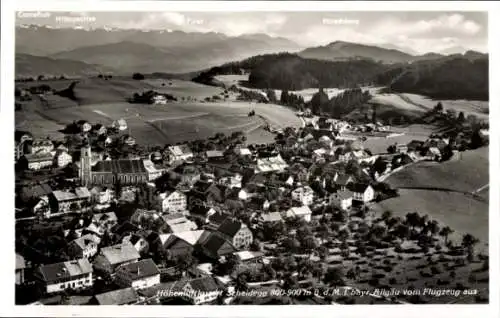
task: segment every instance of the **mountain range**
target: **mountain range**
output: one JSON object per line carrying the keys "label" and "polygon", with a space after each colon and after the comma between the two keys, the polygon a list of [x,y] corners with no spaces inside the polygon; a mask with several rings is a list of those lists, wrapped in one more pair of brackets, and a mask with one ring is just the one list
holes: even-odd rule
{"label": "mountain range", "polygon": [[[332,61],[341,61],[366,59],[385,64],[408,63],[424,60],[440,59],[447,56],[440,53],[415,54],[410,48],[400,48],[391,44],[382,44],[378,46],[338,41],[323,46],[304,48],[289,39],[261,34],[249,34],[233,37],[220,33],[210,32],[206,33],[163,30],[99,29],[52,28],[43,26],[30,25],[16,27],[16,74],[36,76],[42,73],[57,75],[64,74],[80,75],[102,71],[112,72],[118,74],[129,74],[133,72],[151,73],[155,72],[174,73],[184,73],[202,70],[229,62],[241,60],[258,55],[283,52],[297,53],[302,58]],[[469,51],[467,56],[476,58],[487,55],[482,53]]]}

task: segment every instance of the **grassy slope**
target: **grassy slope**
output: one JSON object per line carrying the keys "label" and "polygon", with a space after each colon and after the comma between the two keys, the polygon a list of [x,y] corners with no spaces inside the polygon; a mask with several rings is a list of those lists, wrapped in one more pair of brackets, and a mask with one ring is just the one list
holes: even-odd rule
{"label": "grassy slope", "polygon": [[[414,190],[400,189],[400,197],[383,201],[375,206],[381,211],[389,209],[398,215],[403,216],[409,212],[417,211],[422,214],[426,214],[451,227],[457,231],[454,238],[459,238],[462,233],[468,232],[476,236],[484,243],[488,241],[488,216],[489,206],[487,202],[477,200],[470,196],[455,192],[447,192],[427,190]],[[454,160],[440,164],[436,163],[424,162],[414,165],[390,177],[386,182],[396,187],[404,186],[449,188],[461,191],[473,191],[489,182],[488,167],[488,147],[463,153],[462,160]],[[481,194],[482,198],[487,198],[488,190]]]}

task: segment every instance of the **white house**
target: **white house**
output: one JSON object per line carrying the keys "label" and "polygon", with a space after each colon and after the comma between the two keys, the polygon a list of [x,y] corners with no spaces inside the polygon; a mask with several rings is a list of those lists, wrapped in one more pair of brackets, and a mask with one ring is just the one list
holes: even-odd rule
{"label": "white house", "polygon": [[62,213],[67,212],[71,210],[74,205],[78,211],[81,207],[82,202],[89,202],[91,195],[86,187],[77,187],[74,193],[70,192],[57,190],[52,193],[53,196],[57,205],[56,211]]}
{"label": "white house", "polygon": [[147,160],[143,160],[144,166],[147,172],[148,176],[148,181],[153,181],[160,177],[165,173],[165,169],[157,168],[153,162],[149,159],[145,159]]}
{"label": "white house", "polygon": [[308,186],[303,186],[305,187],[300,187],[291,192],[292,198],[292,199],[301,202],[303,205],[307,206],[312,204],[314,199],[314,191]]}
{"label": "white house", "polygon": [[120,130],[121,131],[126,130],[128,127],[126,121],[124,119],[120,119],[116,121],[113,121],[112,126],[113,127]]}
{"label": "white house", "polygon": [[284,171],[288,166],[288,165],[284,159],[278,154],[277,156],[265,158],[257,159],[257,164],[255,170],[256,173],[263,172],[280,171]]}
{"label": "white house", "polygon": [[96,235],[90,234],[86,234],[74,240],[69,244],[68,248],[68,252],[70,256],[77,258],[89,258],[93,256],[97,253],[100,240]]}
{"label": "white house", "polygon": [[300,207],[293,207],[286,211],[285,214],[286,218],[290,218],[295,217],[304,219],[306,222],[310,222],[311,220],[312,211],[310,210],[308,206],[304,206]]}
{"label": "white house", "polygon": [[187,196],[181,192],[176,190],[172,192],[166,192],[159,194],[158,199],[159,203],[161,207],[161,211],[164,212],[174,213],[183,212],[187,210]]}
{"label": "white house", "polygon": [[160,94],[153,96],[153,100],[154,104],[159,104],[163,105],[167,104],[167,100],[165,96],[163,95],[158,95]]}
{"label": "white house", "polygon": [[160,284],[160,272],[157,266],[152,259],[144,259],[139,261],[127,264],[122,265],[117,268],[115,278],[115,283],[122,287],[131,287],[137,290],[151,287]]}
{"label": "white house", "polygon": [[60,152],[56,152],[55,156],[57,165],[59,167],[65,167],[72,162],[72,157],[68,152],[64,151],[58,151]]}
{"label": "white house", "polygon": [[47,167],[51,167],[53,164],[53,155],[50,153],[41,153],[37,154],[31,154],[25,155],[25,158],[27,162],[28,168],[28,169],[33,170],[39,170]]}
{"label": "white house", "polygon": [[109,188],[108,188],[95,187],[90,190],[92,201],[93,201],[99,204],[105,204],[109,203],[113,200],[115,199],[115,191]]}
{"label": "white house", "polygon": [[54,150],[54,145],[52,141],[48,139],[37,139],[32,142],[31,149],[31,153],[34,154],[45,154],[50,152]]}
{"label": "white house", "polygon": [[122,244],[114,245],[101,248],[100,253],[96,257],[93,264],[95,269],[109,274],[113,273],[115,269],[119,266],[130,263],[135,262],[141,257],[133,245],[129,243],[124,243]]}
{"label": "white house", "polygon": [[375,191],[369,184],[355,183],[348,186],[349,190],[353,191],[353,200],[364,202],[368,202],[373,200],[374,199]]}
{"label": "white house", "polygon": [[168,147],[169,154],[171,163],[172,162],[179,162],[186,161],[193,158],[193,153],[190,148],[186,145],[176,145]]}
{"label": "white house", "polygon": [[335,205],[339,206],[340,208],[344,210],[348,210],[352,205],[353,194],[351,191],[345,190],[344,191],[340,191],[336,193],[333,193],[329,198],[329,203]]}
{"label": "white house", "polygon": [[54,293],[63,291],[67,289],[84,289],[93,286],[93,270],[91,265],[87,259],[84,258],[75,260],[41,266],[35,271],[35,276],[42,284],[46,293]]}

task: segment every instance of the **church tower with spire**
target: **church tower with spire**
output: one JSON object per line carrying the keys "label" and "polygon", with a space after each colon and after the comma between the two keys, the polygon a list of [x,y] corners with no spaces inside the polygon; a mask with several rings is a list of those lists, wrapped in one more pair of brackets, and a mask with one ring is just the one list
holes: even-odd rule
{"label": "church tower with spire", "polygon": [[79,175],[82,185],[88,187],[92,181],[91,162],[92,158],[91,153],[91,148],[89,144],[85,144],[81,149],[80,160],[80,166]]}

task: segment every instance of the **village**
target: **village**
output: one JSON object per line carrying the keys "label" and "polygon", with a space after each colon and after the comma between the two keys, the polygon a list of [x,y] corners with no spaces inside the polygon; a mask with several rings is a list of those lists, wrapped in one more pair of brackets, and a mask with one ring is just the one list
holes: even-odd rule
{"label": "village", "polygon": [[[471,136],[462,136],[461,143],[449,136],[433,134],[425,141],[413,140],[406,144],[392,144],[382,153],[372,153],[363,143],[371,138],[390,138],[401,134],[380,123],[363,124],[299,113],[304,127],[275,130],[274,144],[247,144],[244,133],[218,134],[207,139],[157,147],[136,144],[123,119],[117,120],[109,127],[81,120],[68,125],[65,140],[53,140],[16,130],[16,301],[25,304],[94,304],[98,305],[157,304],[256,304],[408,303],[417,303],[430,301],[419,295],[384,297],[372,292],[359,298],[327,292],[332,288],[356,290],[385,289],[416,280],[411,278],[397,282],[410,269],[402,270],[398,265],[419,254],[428,265],[424,277],[447,275],[463,268],[465,259],[486,267],[487,260],[474,253],[474,240],[453,243],[447,239],[452,230],[409,210],[406,218],[394,217],[389,210],[378,216],[371,208],[373,204],[398,195],[398,191],[383,181],[393,172],[420,161],[444,161],[457,156],[470,141]],[[482,129],[480,137],[487,138],[487,130]]]}

